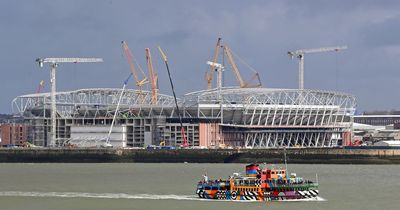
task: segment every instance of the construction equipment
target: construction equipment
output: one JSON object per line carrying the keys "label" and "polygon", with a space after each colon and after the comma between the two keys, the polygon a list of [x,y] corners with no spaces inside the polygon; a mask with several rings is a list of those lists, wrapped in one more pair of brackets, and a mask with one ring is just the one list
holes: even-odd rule
{"label": "construction equipment", "polygon": [[142,80],[141,77],[140,79],[138,73],[135,67],[135,61],[132,53],[130,50],[126,41],[123,41],[121,42],[124,53],[127,59],[133,74],[135,80],[135,84],[137,87],[138,93],[138,97],[140,102],[143,102],[143,86],[147,83],[149,82],[145,74],[140,66],[138,64],[138,68],[142,76]]}
{"label": "construction equipment", "polygon": [[[254,72],[254,74],[249,81],[249,82],[243,80],[243,79],[237,66],[235,61],[234,60],[233,55],[230,49],[227,45],[223,45],[225,46],[223,48],[226,55],[231,66],[231,68],[241,88],[246,88],[261,87],[261,81],[258,72],[257,72],[252,69]],[[257,79],[259,83],[255,84],[251,84],[250,82],[254,80]]]}
{"label": "construction equipment", "polygon": [[[214,53],[212,61],[209,61],[208,65],[210,66],[210,70],[206,72],[205,78],[207,81],[207,86],[209,90],[212,89],[212,83],[214,72],[215,71],[221,70],[224,68],[219,68],[215,65],[213,64],[218,64],[217,62],[220,48],[223,48],[223,54],[226,55],[230,64],[235,77],[239,84],[241,88],[245,88],[260,87],[262,86],[260,78],[258,72],[256,71],[252,68],[245,62],[241,59],[239,58],[241,62],[242,62],[250,69],[255,73],[252,76],[249,81],[245,81],[242,77],[234,59],[234,54],[233,53],[231,49],[230,49],[225,43],[223,47],[221,43],[222,39],[223,38],[218,38],[216,46],[214,50]],[[257,84],[255,84],[251,82],[255,80],[257,80]],[[238,57],[236,54],[235,56]]]}
{"label": "construction equipment", "polygon": [[299,89],[304,89],[304,55],[307,53],[314,53],[336,51],[347,49],[347,46],[337,46],[335,47],[316,48],[312,49],[302,49],[294,51],[289,51],[288,54],[292,59],[296,56],[299,60]]}
{"label": "construction equipment", "polygon": [[151,101],[152,105],[157,104],[158,96],[157,97],[158,92],[157,83],[158,76],[153,67],[151,53],[149,48],[147,48],[145,49],[146,53],[146,57],[149,74],[151,85],[152,94]]}
{"label": "construction equipment", "polygon": [[225,67],[221,64],[213,62],[208,61],[207,64],[216,68],[217,73],[218,77],[217,84],[218,96],[218,100],[220,107],[221,112],[220,116],[221,124],[223,123],[223,114],[222,103],[223,105],[222,98],[222,93],[221,95],[222,87],[222,75],[224,68]]}
{"label": "construction equipment", "polygon": [[100,145],[103,147],[109,148],[113,147],[111,143],[110,145],[110,138],[115,122],[115,120],[119,110],[120,104],[122,100],[125,89],[127,84],[129,80],[133,74],[134,73],[130,73],[130,74],[126,80],[124,81],[123,86],[117,105],[113,118],[108,135],[107,136],[106,141],[104,145]]}
{"label": "construction equipment", "polygon": [[[212,89],[212,83],[214,71],[216,70],[214,65],[212,64],[210,64],[210,68],[208,72],[207,70],[206,73],[205,77],[207,81],[207,88],[208,90]],[[222,38],[218,38],[216,46],[214,50],[214,54],[213,56],[212,63],[216,63],[217,62],[219,50],[221,46],[221,42]]]}
{"label": "construction equipment", "polygon": [[45,82],[44,84],[44,80],[41,80],[37,88],[36,93],[41,93],[42,89],[43,90]]}
{"label": "construction equipment", "polygon": [[207,64],[213,67],[214,68],[216,69],[214,70],[218,72],[217,89],[219,89],[219,91],[222,87],[222,73],[224,69],[224,66],[222,64],[209,61],[207,61]]}
{"label": "construction equipment", "polygon": [[[43,91],[44,85],[44,80],[41,80],[36,90],[36,94],[41,93],[42,89]],[[39,99],[38,97],[35,101],[36,106],[37,105],[39,101]]]}
{"label": "construction equipment", "polygon": [[50,64],[50,71],[51,93],[51,116],[52,120],[51,121],[52,127],[51,131],[52,137],[48,146],[52,147],[56,146],[56,94],[56,70],[60,62],[61,63],[82,63],[103,62],[103,59],[99,58],[37,58],[36,61],[38,63],[39,67],[43,67],[45,62]]}
{"label": "construction equipment", "polygon": [[188,147],[189,145],[186,138],[185,131],[183,126],[182,119],[179,108],[176,97],[176,92],[175,94],[174,86],[172,81],[168,64],[167,58],[165,54],[161,48],[162,47],[158,46],[159,51],[165,63],[167,71],[169,78],[170,83],[173,94],[176,107],[176,108],[178,115],[180,123],[182,136],[183,138],[183,144],[180,146],[184,147]]}

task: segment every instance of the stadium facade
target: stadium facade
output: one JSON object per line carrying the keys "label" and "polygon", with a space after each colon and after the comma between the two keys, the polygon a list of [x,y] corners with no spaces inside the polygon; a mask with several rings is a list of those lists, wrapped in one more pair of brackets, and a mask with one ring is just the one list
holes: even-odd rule
{"label": "stadium facade", "polygon": [[[190,145],[209,148],[222,146],[256,148],[299,147],[332,147],[342,145],[351,138],[352,117],[355,111],[356,101],[352,95],[332,91],[285,89],[224,87],[220,90],[216,89],[199,91],[185,94],[178,102],[183,118],[183,124]],[[178,116],[172,96],[159,94],[157,103],[151,103],[151,93],[147,91],[127,90],[123,93],[120,109],[115,113],[122,89],[113,89],[99,88],[97,89],[86,89],[64,92],[58,92],[56,96],[57,110],[57,136],[56,141],[58,146],[69,144],[80,146],[94,146],[105,140],[114,115],[116,113],[116,123],[110,139],[112,144],[116,147],[144,147],[148,145],[164,145],[178,146],[183,143]],[[50,93],[40,93],[20,96],[13,100],[12,105],[14,113],[21,115],[29,125],[28,140],[36,145],[47,146],[51,140]]]}

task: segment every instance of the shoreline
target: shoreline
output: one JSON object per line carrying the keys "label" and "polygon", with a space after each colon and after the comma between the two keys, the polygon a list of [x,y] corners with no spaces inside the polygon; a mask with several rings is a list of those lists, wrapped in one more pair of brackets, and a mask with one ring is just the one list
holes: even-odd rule
{"label": "shoreline", "polygon": [[[144,163],[181,163],[185,162],[192,163],[247,163],[254,162],[261,163],[265,162],[270,163],[277,163],[284,162],[284,149],[188,149],[166,150],[128,149],[78,148],[74,149],[58,148],[0,148],[0,162],[3,163],[113,163],[127,163],[131,162]],[[299,164],[400,164],[400,149],[354,149],[332,148],[288,148],[286,151],[288,162]]]}

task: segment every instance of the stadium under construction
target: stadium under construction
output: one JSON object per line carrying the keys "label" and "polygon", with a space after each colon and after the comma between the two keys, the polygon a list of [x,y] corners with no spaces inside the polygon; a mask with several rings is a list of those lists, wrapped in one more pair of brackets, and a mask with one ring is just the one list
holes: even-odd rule
{"label": "stadium under construction", "polygon": [[[259,83],[255,85],[243,80],[233,58],[235,54],[225,45],[221,46],[221,39],[218,39],[212,62],[208,62],[210,70],[206,75],[209,89],[185,94],[182,98],[176,100],[175,95],[158,94],[157,77],[152,65],[150,49],[145,49],[150,80],[152,87],[151,91],[143,90],[143,84],[149,82],[141,69],[143,79],[139,78],[132,55],[125,41],[121,43],[131,68],[138,87],[134,90],[125,90],[127,78],[122,89],[85,89],[63,92],[55,92],[55,69],[59,63],[99,62],[103,59],[77,58],[48,58],[36,60],[42,68],[44,63],[50,63],[52,83],[51,93],[38,93],[16,97],[12,102],[13,112],[22,116],[29,126],[28,141],[39,146],[62,146],[93,147],[106,144],[110,146],[127,148],[144,147],[151,145],[182,146],[188,144],[193,147],[209,148],[232,147],[260,148],[299,147],[331,147],[344,145],[351,140],[352,121],[357,101],[352,95],[338,92],[304,89],[304,53],[336,51],[347,47],[337,47],[290,51],[289,56],[299,58],[299,89],[284,89],[262,88],[260,79],[256,71],[252,79],[258,78]],[[223,66],[217,62],[218,54],[222,48],[240,87],[223,87],[222,80]],[[212,77],[217,72],[217,88],[212,88]],[[169,74],[168,63],[164,52],[159,48],[167,68]],[[172,91],[173,85],[170,77]]]}
{"label": "stadium under construction", "polygon": [[[254,88],[224,88],[220,90],[214,89],[188,93],[178,102],[181,109],[185,131],[190,145],[209,148],[223,146],[258,148],[294,147],[330,147],[342,145],[346,141],[350,140],[351,122],[351,117],[354,113],[356,102],[352,95],[336,92],[313,90]],[[183,142],[173,96],[159,95],[156,105],[151,103],[151,93],[143,90],[140,95],[134,90],[126,90],[123,94],[119,110],[116,114],[116,124],[110,139],[113,147],[141,147],[160,144],[180,146]],[[69,143],[81,146],[93,146],[105,139],[116,109],[122,89],[84,89],[68,92],[58,92],[56,96],[57,102],[57,146]],[[51,138],[50,99],[50,93],[35,94],[19,96],[13,100],[13,110],[21,114],[30,126],[28,139],[35,145],[47,146]]]}

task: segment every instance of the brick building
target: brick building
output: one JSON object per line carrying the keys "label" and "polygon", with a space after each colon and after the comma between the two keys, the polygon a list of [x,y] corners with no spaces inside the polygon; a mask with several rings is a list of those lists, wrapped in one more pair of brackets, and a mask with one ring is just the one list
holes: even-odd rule
{"label": "brick building", "polygon": [[0,125],[0,127],[1,133],[0,131],[1,140],[0,145],[3,146],[11,145],[22,146],[27,140],[27,126],[24,124],[11,123],[13,124],[4,124]]}

